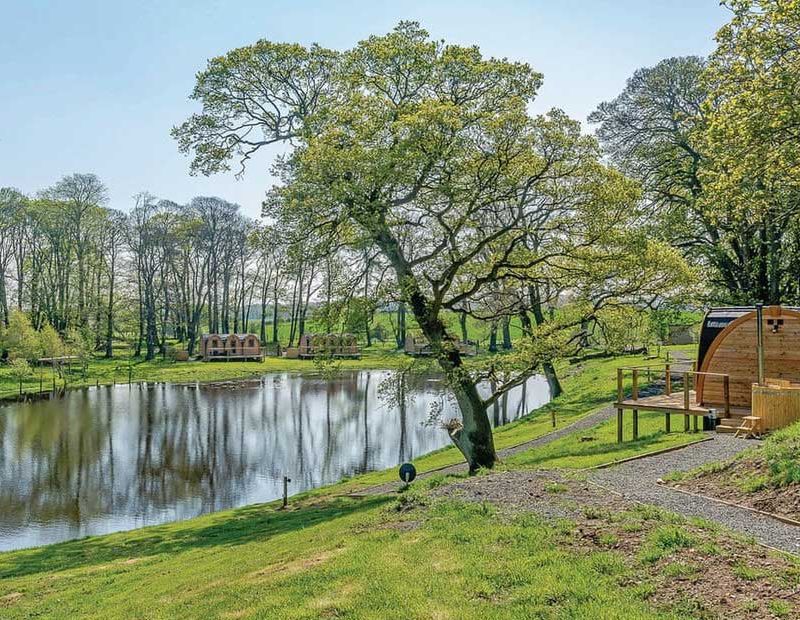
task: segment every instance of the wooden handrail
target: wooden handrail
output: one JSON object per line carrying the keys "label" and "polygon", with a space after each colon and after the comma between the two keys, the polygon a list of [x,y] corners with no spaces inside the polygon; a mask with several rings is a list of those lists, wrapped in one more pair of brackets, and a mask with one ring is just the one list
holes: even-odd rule
{"label": "wooden handrail", "polygon": [[[623,366],[617,368],[617,402],[622,402],[624,398],[624,373],[629,370],[632,375],[632,389],[631,400],[638,400],[639,394],[639,370],[647,370],[649,378],[651,368],[663,366],[665,375],[665,394],[669,396],[672,392],[672,381],[673,365],[668,363],[653,365]],[[730,414],[730,374],[690,370],[680,370],[683,376],[684,409],[689,411],[689,392],[699,377],[717,377],[723,379],[723,388],[725,396],[725,413]],[[696,368],[694,362],[691,368]]]}

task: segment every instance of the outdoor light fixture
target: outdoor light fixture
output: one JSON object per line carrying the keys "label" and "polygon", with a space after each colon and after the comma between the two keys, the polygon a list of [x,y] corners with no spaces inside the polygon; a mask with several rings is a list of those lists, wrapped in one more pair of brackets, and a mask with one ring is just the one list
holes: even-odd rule
{"label": "outdoor light fixture", "polygon": [[783,325],[784,321],[783,319],[768,319],[767,322],[768,325],[771,326],[771,333],[777,333]]}

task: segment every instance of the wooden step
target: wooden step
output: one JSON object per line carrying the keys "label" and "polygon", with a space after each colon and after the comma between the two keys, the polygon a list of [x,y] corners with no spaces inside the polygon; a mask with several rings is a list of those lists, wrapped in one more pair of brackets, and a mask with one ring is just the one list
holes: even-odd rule
{"label": "wooden step", "polygon": [[739,428],[739,424],[737,423],[734,425],[722,424],[718,424],[715,429],[717,433],[736,433]]}

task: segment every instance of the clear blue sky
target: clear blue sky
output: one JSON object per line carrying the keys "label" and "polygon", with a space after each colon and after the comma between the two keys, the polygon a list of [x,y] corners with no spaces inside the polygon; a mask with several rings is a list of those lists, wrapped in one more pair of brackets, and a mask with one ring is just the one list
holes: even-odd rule
{"label": "clear blue sky", "polygon": [[417,19],[437,38],[468,44],[478,43],[485,54],[526,61],[546,76],[535,111],[559,107],[582,122],[599,102],[616,96],[633,70],[669,56],[707,53],[713,49],[713,35],[728,17],[716,0],[601,0],[383,1],[239,0],[233,3],[210,0],[112,1],[102,0],[0,0],[0,186],[10,185],[30,194],[73,172],[95,172],[110,188],[110,206],[128,210],[133,193],[143,190],[183,203],[195,195],[216,195],[241,204],[247,214],[257,216],[265,189],[270,185],[267,156],[255,161],[242,181],[229,174],[207,178],[188,175],[188,161],[179,154],[168,130],[197,108],[188,98],[196,72],[204,67],[206,59],[262,38],[312,43],[343,50],[372,33],[385,33],[400,19]]}

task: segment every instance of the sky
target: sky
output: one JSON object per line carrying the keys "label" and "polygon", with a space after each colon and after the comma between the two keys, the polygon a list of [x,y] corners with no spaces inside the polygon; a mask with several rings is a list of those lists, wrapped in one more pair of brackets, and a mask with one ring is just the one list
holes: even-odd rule
{"label": "sky", "polygon": [[75,172],[95,172],[109,188],[109,207],[128,211],[135,193],[143,191],[184,204],[197,195],[215,195],[240,204],[247,215],[258,216],[266,189],[271,185],[269,152],[253,160],[242,180],[229,173],[206,177],[189,175],[189,160],[179,152],[169,130],[200,107],[188,98],[196,76],[208,59],[262,38],[346,49],[368,36],[388,32],[399,20],[417,20],[438,40],[479,46],[486,55],[527,62],[544,74],[544,84],[532,110],[538,114],[557,106],[586,125],[586,116],[602,101],[616,97],[633,71],[671,56],[709,53],[714,47],[713,35],[729,16],[716,0],[601,0],[381,1],[241,0],[226,2],[211,0],[114,0],[0,0],[0,184],[32,194]]}

